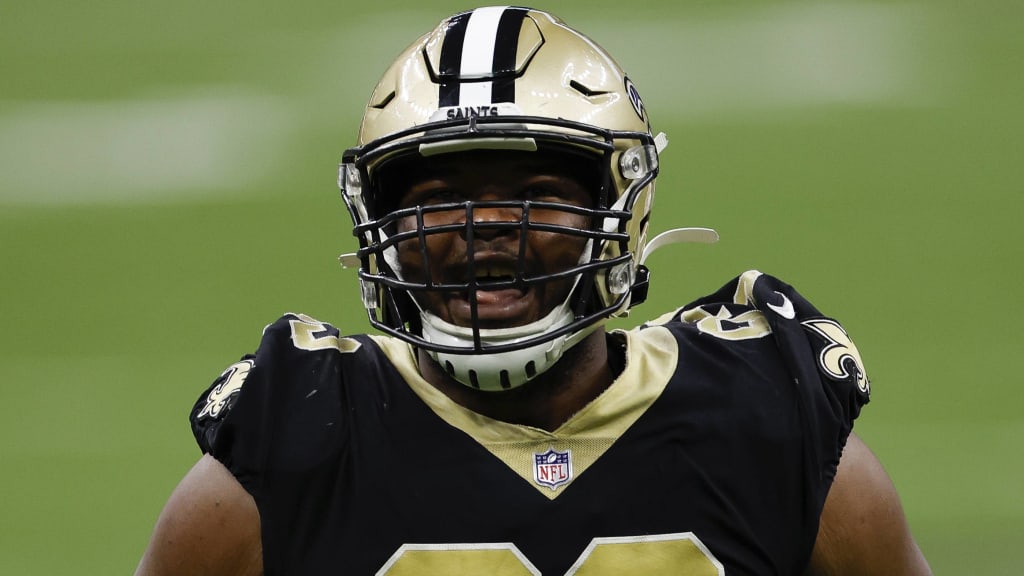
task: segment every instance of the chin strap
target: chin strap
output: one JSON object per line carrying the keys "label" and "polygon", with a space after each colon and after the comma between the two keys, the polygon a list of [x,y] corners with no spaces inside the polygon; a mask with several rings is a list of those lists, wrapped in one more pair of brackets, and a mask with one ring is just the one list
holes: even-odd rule
{"label": "chin strap", "polygon": [[646,244],[637,264],[635,277],[630,292],[630,301],[628,307],[633,307],[646,301],[649,289],[650,271],[644,264],[647,258],[656,250],[666,245],[685,242],[710,244],[718,241],[719,236],[715,230],[707,228],[679,228],[666,231],[658,235]]}
{"label": "chin strap", "polygon": [[357,269],[361,266],[361,262],[358,257],[356,253],[345,253],[338,257],[339,262],[343,269]]}
{"label": "chin strap", "polygon": [[679,243],[697,243],[710,244],[719,241],[719,235],[714,229],[706,228],[695,228],[679,228],[668,230],[659,234],[649,241],[646,245],[640,256],[638,264],[642,265],[651,254],[656,250],[667,245]]}
{"label": "chin strap", "polygon": [[[531,346],[505,352],[456,354],[428,350],[429,355],[454,379],[469,387],[486,391],[500,391],[515,388],[543,373],[556,363],[566,351],[581,341],[604,323],[599,321],[578,331],[540,342]],[[507,345],[534,339],[541,334],[552,331],[571,322],[573,315],[567,301],[541,319],[523,326],[501,329],[479,329],[484,346]],[[473,345],[473,328],[453,325],[438,318],[432,314],[425,312],[421,314],[423,329],[422,337],[430,343],[466,349]]]}

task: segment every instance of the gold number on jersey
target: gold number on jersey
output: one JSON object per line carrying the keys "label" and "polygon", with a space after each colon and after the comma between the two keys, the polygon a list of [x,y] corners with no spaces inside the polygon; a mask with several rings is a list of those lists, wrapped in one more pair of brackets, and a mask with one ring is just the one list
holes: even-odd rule
{"label": "gold number on jersey", "polygon": [[761,338],[770,334],[771,330],[768,322],[759,310],[749,310],[735,315],[725,306],[721,306],[717,314],[712,314],[703,307],[699,307],[687,310],[681,316],[682,321],[695,324],[700,331],[721,339],[733,341]]}
{"label": "gold number on jersey", "polygon": [[[671,534],[615,538],[594,538],[565,576],[618,576],[622,574],[684,574],[688,576],[724,576],[724,567],[692,532]],[[417,545],[403,545],[377,573],[377,576],[448,576],[452,574],[485,574],[489,576],[540,576],[539,570],[511,543],[489,544]]]}
{"label": "gold number on jersey", "polygon": [[623,574],[684,574],[688,576],[724,576],[724,567],[692,532],[672,534],[613,538],[595,538],[566,576],[615,576]]}
{"label": "gold number on jersey", "polygon": [[355,352],[361,345],[357,340],[339,336],[336,330],[323,323],[304,314],[294,314],[295,318],[289,321],[291,329],[291,338],[294,346],[300,349],[310,351],[329,350],[333,349],[343,353]]}
{"label": "gold number on jersey", "polygon": [[376,576],[448,576],[458,574],[467,574],[493,576],[537,576],[541,574],[512,543],[483,543],[481,544],[463,544],[403,545],[378,572]]}

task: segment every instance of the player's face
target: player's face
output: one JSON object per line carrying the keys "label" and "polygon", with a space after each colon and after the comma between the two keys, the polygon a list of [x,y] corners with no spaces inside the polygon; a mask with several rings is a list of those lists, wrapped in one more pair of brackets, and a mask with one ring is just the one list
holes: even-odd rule
{"label": "player's face", "polygon": [[[523,206],[473,207],[472,216],[475,225],[470,235],[463,225],[469,215],[464,202],[509,201],[552,202],[588,208],[593,204],[595,174],[591,163],[529,152],[475,151],[440,155],[411,163],[397,181],[401,185],[391,189],[399,193],[398,208],[461,203],[449,210],[423,214],[424,228],[457,225],[449,230],[402,242],[398,244],[398,259],[403,277],[411,282],[466,283],[474,273],[480,286],[475,292],[479,328],[515,327],[540,319],[565,300],[573,286],[574,276],[543,282],[488,289],[486,283],[513,279],[522,259],[524,279],[564,271],[578,264],[586,243],[585,237],[553,231],[524,230],[514,225],[499,229],[480,228],[479,224],[496,223],[522,224]],[[426,291],[416,295],[423,307],[445,321],[462,326],[472,326],[472,297],[464,291]],[[528,222],[584,229],[590,227],[587,216],[530,206]],[[397,233],[417,230],[414,216],[398,221]]]}

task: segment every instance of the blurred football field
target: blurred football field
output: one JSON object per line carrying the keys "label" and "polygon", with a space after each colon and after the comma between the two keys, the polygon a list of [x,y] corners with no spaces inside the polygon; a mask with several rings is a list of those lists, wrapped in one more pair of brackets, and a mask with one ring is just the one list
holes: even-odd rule
{"label": "blurred football field", "polygon": [[[337,267],[336,256],[355,247],[334,181],[340,152],[352,144],[365,100],[384,67],[413,38],[465,4],[377,2],[359,9],[339,2],[251,3],[239,6],[144,1],[132,3],[8,2],[0,20],[0,318],[0,574],[38,575],[131,573],[168,493],[199,455],[188,429],[187,414],[198,393],[228,364],[257,344],[261,328],[286,311],[302,311],[354,333],[368,330],[352,272]],[[653,221],[655,231],[685,225],[717,227],[723,238],[716,246],[673,246],[653,256],[651,298],[618,326],[634,324],[708,293],[745,269],[758,268],[789,281],[825,312],[840,319],[858,342],[873,382],[873,399],[856,426],[895,479],[915,533],[937,574],[1015,575],[1024,567],[1024,382],[1020,370],[1024,195],[1024,4],[1010,0],[970,2],[656,2],[630,7],[603,0],[544,5],[615,53],[640,90],[656,129],[669,134]]]}

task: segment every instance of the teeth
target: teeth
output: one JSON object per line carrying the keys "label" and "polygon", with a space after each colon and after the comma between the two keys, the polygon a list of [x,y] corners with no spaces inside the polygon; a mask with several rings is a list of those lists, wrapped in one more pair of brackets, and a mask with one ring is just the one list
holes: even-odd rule
{"label": "teeth", "polygon": [[494,266],[486,266],[479,268],[476,272],[476,279],[487,279],[510,278],[515,276],[515,270],[512,266],[496,265]]}

